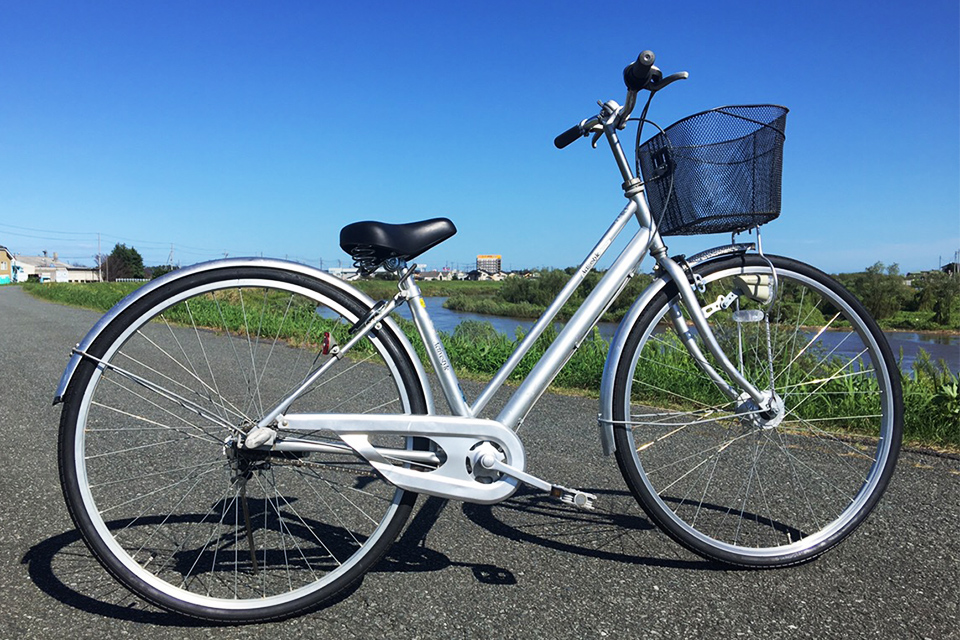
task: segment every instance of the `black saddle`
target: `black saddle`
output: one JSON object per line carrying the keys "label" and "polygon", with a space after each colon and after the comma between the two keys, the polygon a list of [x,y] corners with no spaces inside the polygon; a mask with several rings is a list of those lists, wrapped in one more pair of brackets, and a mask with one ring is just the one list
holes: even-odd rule
{"label": "black saddle", "polygon": [[371,221],[353,223],[343,228],[340,233],[340,247],[353,257],[357,267],[366,272],[372,271],[386,260],[393,258],[403,261],[409,261],[457,233],[456,228],[450,220],[445,218],[437,218],[428,220],[403,224],[393,224]]}

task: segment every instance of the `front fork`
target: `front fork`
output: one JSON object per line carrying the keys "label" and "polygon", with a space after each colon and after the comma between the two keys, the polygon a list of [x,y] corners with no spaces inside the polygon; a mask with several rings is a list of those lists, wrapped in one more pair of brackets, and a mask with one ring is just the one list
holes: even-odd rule
{"label": "front fork", "polygon": [[[677,285],[681,300],[703,343],[728,378],[726,379],[709,363],[699,347],[687,324],[679,304],[672,304],[669,310],[670,318],[681,341],[704,373],[716,383],[723,393],[733,400],[741,399],[745,395],[751,399],[762,412],[770,409],[771,395],[764,393],[747,380],[730,360],[722,349],[708,323],[692,285],[679,265],[667,255],[665,248],[662,253],[658,251],[654,256],[660,266]],[[732,380],[733,384],[728,384],[727,379]]]}

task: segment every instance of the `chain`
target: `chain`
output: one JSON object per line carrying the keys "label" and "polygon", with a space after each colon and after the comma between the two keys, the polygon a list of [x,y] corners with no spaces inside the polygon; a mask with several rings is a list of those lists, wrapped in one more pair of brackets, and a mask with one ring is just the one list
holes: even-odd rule
{"label": "chain", "polygon": [[277,465],[310,468],[319,468],[335,470],[354,475],[370,477],[380,477],[380,474],[371,467],[365,467],[359,464],[355,467],[349,467],[340,465],[335,463],[317,462],[312,462],[301,459],[271,458],[269,463]]}

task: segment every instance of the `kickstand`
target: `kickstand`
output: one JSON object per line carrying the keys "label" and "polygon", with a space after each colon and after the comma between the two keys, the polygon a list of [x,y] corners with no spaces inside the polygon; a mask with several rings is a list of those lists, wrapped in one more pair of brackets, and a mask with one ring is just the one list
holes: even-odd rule
{"label": "kickstand", "polygon": [[242,477],[240,489],[240,499],[242,507],[245,528],[249,551],[252,563],[253,573],[258,573],[258,563],[256,557],[255,547],[246,491],[247,479]]}

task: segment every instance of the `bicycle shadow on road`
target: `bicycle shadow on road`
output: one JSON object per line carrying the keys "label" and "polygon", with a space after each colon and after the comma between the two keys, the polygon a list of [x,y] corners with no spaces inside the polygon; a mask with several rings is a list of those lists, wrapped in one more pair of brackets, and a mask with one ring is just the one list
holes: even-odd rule
{"label": "bicycle shadow on road", "polygon": [[[222,626],[218,623],[199,620],[158,609],[140,599],[114,580],[90,553],[77,530],[72,529],[42,541],[30,548],[21,560],[21,564],[26,565],[29,577],[40,590],[56,600],[70,607],[100,616],[125,621],[172,627],[199,627]],[[423,539],[426,533],[426,520],[443,508],[445,501],[430,497],[411,523],[413,527],[390,549],[388,557],[380,561],[370,572],[388,572],[433,571],[456,565],[443,554],[425,548],[413,538]],[[326,609],[349,598],[363,583],[359,581],[323,603],[317,610]],[[483,577],[489,570],[479,566],[474,574]]]}
{"label": "bicycle shadow on road", "polygon": [[42,541],[30,548],[20,561],[26,565],[30,578],[39,589],[59,602],[76,609],[97,615],[114,619],[163,626],[192,627],[211,626],[202,621],[155,609],[132,594],[111,578],[86,548],[77,530],[72,529]]}
{"label": "bicycle shadow on road", "polygon": [[[682,569],[729,571],[731,567],[689,556],[691,559],[656,557],[641,553],[643,541],[637,539],[639,534],[656,530],[655,526],[642,516],[601,509],[590,511],[580,510],[534,490],[521,487],[511,499],[494,505],[462,504],[462,512],[470,521],[497,536],[516,541],[531,543],[561,552],[581,555],[614,562],[646,566]],[[453,567],[469,568],[478,582],[490,585],[512,585],[518,583],[515,575],[508,569],[487,563],[457,562],[428,546],[427,539],[432,527],[448,504],[447,500],[430,496],[420,507],[402,535],[374,571],[419,572],[441,571]],[[604,502],[617,504],[622,499],[635,506],[635,502],[629,492],[595,489],[589,489]]]}
{"label": "bicycle shadow on road", "polygon": [[[656,529],[645,517],[613,510],[583,511],[522,487],[511,499],[495,505],[462,504],[462,512],[470,521],[499,537],[535,544],[558,551],[622,563],[681,569],[729,571],[729,567],[699,559],[656,557],[649,555],[649,540],[636,539]],[[78,532],[72,529],[44,540],[30,548],[21,561],[27,568],[30,578],[39,589],[57,601],[79,610],[114,619],[162,626],[191,627],[218,626],[213,623],[155,609],[132,594],[109,576],[87,549]],[[371,572],[433,572],[455,567],[468,567],[478,582],[490,585],[512,585],[518,582],[511,570],[487,563],[458,562],[427,545],[427,536],[449,501],[429,496],[422,504],[398,540]],[[616,503],[619,498],[632,499],[627,492],[596,489],[589,489],[605,503]],[[319,609],[326,609],[348,598],[362,585],[362,581],[322,604]]]}
{"label": "bicycle shadow on road", "polygon": [[[659,530],[644,516],[629,512],[639,510],[632,496],[626,491],[593,488],[583,490],[597,496],[599,507],[594,510],[583,510],[561,502],[557,499],[523,486],[511,499],[495,505],[463,504],[463,512],[471,521],[498,536],[534,544],[558,551],[620,563],[666,568],[729,571],[730,567],[687,554],[688,560],[675,553],[673,557],[651,555],[652,542],[662,542],[664,536],[646,536]],[[614,508],[602,506],[612,504]]]}

